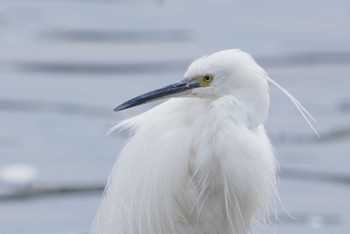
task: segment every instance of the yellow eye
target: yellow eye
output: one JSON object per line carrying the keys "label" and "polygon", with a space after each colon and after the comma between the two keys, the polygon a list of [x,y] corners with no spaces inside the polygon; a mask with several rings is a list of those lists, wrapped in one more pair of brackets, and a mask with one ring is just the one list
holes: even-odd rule
{"label": "yellow eye", "polygon": [[213,76],[207,74],[207,75],[202,76],[202,81],[207,84],[210,84],[212,82],[213,78]]}

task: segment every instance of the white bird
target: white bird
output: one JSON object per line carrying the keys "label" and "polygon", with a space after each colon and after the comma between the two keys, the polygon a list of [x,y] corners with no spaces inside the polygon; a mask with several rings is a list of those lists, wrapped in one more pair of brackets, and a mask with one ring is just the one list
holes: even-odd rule
{"label": "white bird", "polygon": [[175,97],[146,112],[119,123],[114,129],[128,129],[132,135],[125,147],[121,151],[108,182],[103,200],[96,215],[91,232],[101,234],[179,234],[246,234],[250,232],[253,223],[265,223],[268,218],[272,202],[277,197],[276,174],[277,165],[271,145],[263,127],[268,115],[269,105],[268,81],[278,87],[288,96],[311,126],[307,117],[313,118],[298,101],[284,89],[268,77],[267,73],[258,65],[250,55],[239,50],[224,50],[195,60],[189,67],[183,79],[179,82],[134,98],[117,107],[115,112],[155,100]]}

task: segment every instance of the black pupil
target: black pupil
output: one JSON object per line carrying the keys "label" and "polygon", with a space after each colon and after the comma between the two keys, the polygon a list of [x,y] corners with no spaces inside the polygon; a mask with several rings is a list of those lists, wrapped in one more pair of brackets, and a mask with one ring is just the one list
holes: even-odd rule
{"label": "black pupil", "polygon": [[204,77],[206,81],[209,81],[210,80],[210,76],[206,76]]}

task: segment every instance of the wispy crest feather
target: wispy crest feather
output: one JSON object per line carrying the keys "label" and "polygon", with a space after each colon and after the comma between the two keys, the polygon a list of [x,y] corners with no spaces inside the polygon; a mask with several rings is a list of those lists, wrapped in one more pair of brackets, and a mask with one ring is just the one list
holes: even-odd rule
{"label": "wispy crest feather", "polygon": [[292,102],[302,116],[305,120],[309,126],[314,132],[319,138],[320,136],[318,132],[313,125],[312,122],[317,123],[317,122],[315,119],[303,105],[292,95],[285,89],[280,85],[269,77],[268,76],[266,77],[269,82],[282,91]]}

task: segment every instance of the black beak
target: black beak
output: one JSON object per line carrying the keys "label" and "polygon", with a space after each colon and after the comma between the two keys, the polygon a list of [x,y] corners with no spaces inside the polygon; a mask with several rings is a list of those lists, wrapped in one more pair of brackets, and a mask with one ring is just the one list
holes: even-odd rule
{"label": "black beak", "polygon": [[159,89],[146,93],[131,99],[118,106],[113,110],[115,111],[119,111],[133,107],[153,101],[154,101],[167,98],[179,96],[183,96],[187,94],[189,94],[189,90],[193,89],[201,86],[197,83],[188,83],[184,81],[182,81],[177,83],[169,85]]}

